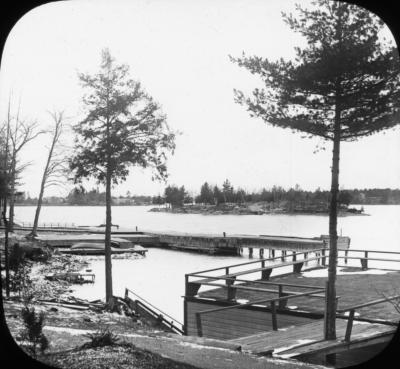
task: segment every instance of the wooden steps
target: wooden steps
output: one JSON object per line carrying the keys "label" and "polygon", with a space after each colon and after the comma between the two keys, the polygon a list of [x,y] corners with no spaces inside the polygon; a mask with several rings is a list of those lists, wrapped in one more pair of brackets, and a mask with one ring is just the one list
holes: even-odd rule
{"label": "wooden steps", "polygon": [[324,340],[323,333],[324,322],[322,318],[314,322],[289,327],[276,331],[271,331],[230,340],[230,342],[242,345],[242,350],[250,351],[251,353],[261,355],[271,354],[274,356],[285,358],[292,358],[303,355],[308,354],[322,353],[327,354],[355,348],[361,347],[375,343],[386,342],[390,340],[396,330],[396,326],[376,323],[355,322],[350,342],[344,341],[347,319],[336,319],[337,340]]}

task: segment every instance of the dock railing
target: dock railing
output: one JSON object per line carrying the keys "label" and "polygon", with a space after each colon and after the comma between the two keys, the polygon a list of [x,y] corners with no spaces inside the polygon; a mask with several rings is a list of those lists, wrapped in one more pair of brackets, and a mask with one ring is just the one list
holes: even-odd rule
{"label": "dock railing", "polygon": [[[347,249],[349,250],[338,250],[338,259],[343,259],[346,267],[349,260],[360,260],[362,270],[366,270],[371,269],[369,261],[374,261],[390,263],[400,263],[400,259],[394,259],[386,257],[371,257],[371,254],[397,255],[400,255],[400,252],[393,251],[377,250]],[[383,269],[385,268],[373,266],[373,269]],[[350,255],[354,253],[356,254],[354,257]],[[394,270],[400,270],[398,269],[391,269]],[[342,253],[342,255],[339,254]]]}
{"label": "dock railing", "polygon": [[[235,282],[250,282],[247,280],[237,278],[243,276],[245,276],[256,273],[260,273],[261,281],[268,281],[273,270],[275,269],[293,266],[293,273],[300,273],[302,269],[303,265],[311,261],[316,261],[324,266],[326,263],[326,249],[313,250],[298,252],[294,252],[290,255],[286,254],[285,255],[271,258],[264,258],[252,261],[200,271],[201,272],[190,273],[185,275],[185,296],[195,296],[202,285],[218,287],[223,287],[227,289],[227,299],[230,300],[234,299],[236,289],[243,288],[239,285],[233,286]],[[311,252],[315,253],[318,256],[312,257],[308,257]],[[284,261],[273,263],[278,260],[288,260],[290,257],[291,261]],[[217,281],[223,281],[224,284],[218,284]],[[253,282],[257,284],[262,282]],[[304,257],[300,258],[301,254]],[[269,284],[273,284],[271,281]]]}
{"label": "dock railing", "polygon": [[[125,300],[131,301],[134,305],[134,310],[138,311],[140,307],[143,310],[155,319],[159,321],[161,324],[170,329],[174,332],[183,335],[184,333],[183,324],[171,316],[161,310],[139,295],[127,288],[125,288]],[[129,296],[130,294],[134,295],[136,299],[131,299]]]}
{"label": "dock railing", "polygon": [[[356,310],[374,305],[380,304],[388,302],[395,300],[400,300],[400,294],[390,296],[360,304],[355,305],[340,309],[337,310],[337,314],[341,314],[348,313],[348,316],[343,315],[339,315],[339,317],[344,317],[348,320],[345,335],[344,341],[348,342],[350,341],[353,324],[355,316]],[[393,325],[397,325],[399,323],[393,323]]]}
{"label": "dock railing", "polygon": [[[289,299],[292,299],[306,296],[325,299],[325,289],[324,287],[307,286],[303,285],[296,285],[290,284],[288,285],[293,286],[307,288],[314,288],[310,291],[304,292],[294,292],[282,294],[281,292],[281,288],[277,291],[272,291],[280,294],[275,298],[264,299],[248,302],[249,303],[240,304],[205,310],[196,313],[196,319],[197,333],[200,338],[203,334],[202,327],[202,315],[235,309],[237,309],[262,304],[268,305],[271,312],[272,327],[274,331],[278,330],[277,311],[277,302],[278,304],[278,308],[284,307]],[[281,284],[275,283],[280,287],[288,284],[281,283]],[[324,292],[322,295],[321,292]],[[339,299],[339,296],[336,298]]]}
{"label": "dock railing", "polygon": [[[277,303],[279,309],[285,308],[287,300],[305,296],[312,298],[325,298],[326,288],[307,285],[279,283],[270,281],[270,276],[273,270],[279,268],[293,266],[293,273],[300,273],[304,264],[315,259],[319,265],[325,267],[329,256],[329,249],[324,249],[295,252],[290,255],[284,255],[286,261],[274,263],[283,256],[266,259],[262,258],[257,260],[205,270],[185,275],[185,297],[193,297],[197,295],[201,286],[211,286],[227,290],[226,301],[236,302],[236,290],[245,290],[272,293],[278,293],[277,297],[248,302],[243,304],[238,303],[233,305],[200,311],[195,313],[196,317],[197,331],[199,336],[203,336],[202,321],[204,315],[216,312],[253,306],[259,304],[268,304],[271,312],[272,326],[273,330],[278,330],[277,315]],[[347,267],[348,260],[359,260],[363,271],[370,269],[368,268],[398,271],[399,269],[390,269],[379,266],[373,266],[368,262],[393,263],[400,266],[400,260],[387,257],[379,257],[379,254],[394,255],[400,255],[400,252],[375,250],[346,249],[348,250],[338,250],[338,260],[344,260],[346,265],[337,265],[341,267]],[[348,323],[345,340],[350,340],[352,326],[356,309],[389,301],[400,298],[400,295],[390,297],[372,301],[338,310],[336,313],[349,312]],[[261,280],[238,279],[239,276],[244,276],[261,272]],[[304,288],[309,290],[305,292],[289,291],[288,287]],[[307,257],[310,252],[315,253],[315,257]],[[278,290],[269,288],[274,286],[278,286]],[[336,307],[338,302],[340,295],[336,297]],[[371,257],[371,254],[378,254],[378,256]],[[292,260],[287,261],[288,257]]]}
{"label": "dock railing", "polygon": [[[270,258],[262,258],[247,262],[224,266],[192,273],[186,274],[185,276],[186,296],[195,296],[201,285],[208,285],[218,287],[223,287],[216,283],[220,280],[229,286],[233,285],[235,281],[241,281],[236,277],[243,276],[261,272],[261,280],[269,280],[272,271],[280,268],[293,266],[293,273],[300,273],[304,265],[312,261],[317,261],[317,264],[323,267],[327,267],[327,259],[329,256],[329,249],[323,248],[316,250],[311,250],[299,252],[286,253],[276,257]],[[384,268],[381,266],[371,266],[370,262],[391,263],[395,263],[400,266],[400,258],[377,257],[375,256],[371,257],[371,254],[400,255],[400,252],[391,251],[375,250],[347,249],[349,250],[338,250],[337,260],[344,260],[344,266],[338,263],[338,267],[348,267],[348,260],[359,260],[361,265],[362,270],[374,269],[395,270],[399,270],[399,268]],[[313,253],[317,256],[309,257],[309,253]],[[280,259],[281,263],[274,263]]]}

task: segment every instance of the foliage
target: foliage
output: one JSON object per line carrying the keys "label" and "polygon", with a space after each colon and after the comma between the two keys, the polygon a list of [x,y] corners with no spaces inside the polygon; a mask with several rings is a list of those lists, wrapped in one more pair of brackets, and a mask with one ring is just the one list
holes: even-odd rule
{"label": "foliage", "polygon": [[166,161],[167,153],[173,151],[175,147],[174,141],[175,135],[169,128],[166,122],[166,116],[162,113],[160,105],[143,90],[140,83],[129,78],[127,65],[117,65],[106,48],[102,53],[101,72],[94,75],[80,74],[79,77],[83,87],[89,91],[83,100],[87,113],[85,118],[74,127],[76,134],[75,148],[76,152],[70,163],[70,167],[74,172],[74,181],[79,181],[83,178],[95,178],[101,183],[106,183],[107,172],[111,175],[114,184],[124,181],[129,173],[129,166],[133,165],[145,168],[152,167],[154,178],[165,178],[167,174]]}
{"label": "foliage", "polygon": [[25,260],[25,253],[18,243],[17,243],[15,244],[14,244],[9,253],[9,266],[10,270],[14,272],[14,273],[17,272],[20,267],[21,267]]}
{"label": "foliage", "polygon": [[113,346],[117,344],[119,340],[118,336],[113,333],[113,332],[108,329],[110,328],[102,328],[97,331],[93,333],[86,334],[85,336],[89,338],[90,342],[85,343],[82,347],[83,348],[92,348],[108,346]]}
{"label": "foliage", "polygon": [[131,166],[135,166],[152,169],[154,179],[165,179],[167,175],[166,159],[168,153],[173,152],[175,145],[175,134],[169,128],[166,122],[166,117],[162,112],[158,103],[142,89],[140,83],[129,78],[127,65],[116,65],[108,49],[104,49],[102,53],[100,72],[94,75],[80,74],[79,79],[88,92],[83,100],[86,110],[86,115],[82,121],[73,128],[76,134],[75,145],[75,154],[70,161],[70,168],[73,172],[75,184],[83,179],[93,178],[105,185],[106,191],[105,255],[106,286],[106,300],[108,304],[112,297],[111,246],[111,227],[112,223],[111,208],[112,202],[111,187],[126,180]]}
{"label": "foliage", "polygon": [[10,250],[9,256],[10,280],[10,290],[19,294],[19,297],[29,300],[29,290],[32,284],[32,282],[29,276],[31,268],[30,264],[27,260],[25,251],[18,245],[20,244],[15,244]]}
{"label": "foliage", "polygon": [[183,185],[179,189],[177,186],[167,186],[164,193],[165,195],[165,202],[169,204],[170,204],[171,207],[182,207],[185,202],[189,202],[189,196],[186,191]]}
{"label": "foliage", "polygon": [[201,186],[200,193],[195,199],[195,202],[198,203],[210,204],[214,204],[214,199],[213,192],[211,188],[207,182],[206,182]]}
{"label": "foliage", "polygon": [[260,77],[264,84],[264,88],[253,90],[253,97],[246,97],[243,92],[235,91],[236,101],[246,106],[251,116],[259,117],[271,125],[302,132],[310,137],[317,136],[333,142],[332,159],[331,195],[329,211],[329,224],[330,246],[326,305],[325,339],[336,339],[335,323],[336,315],[335,307],[336,291],[335,286],[337,258],[337,209],[338,205],[340,141],[352,141],[395,126],[400,122],[400,68],[398,52],[394,46],[382,43],[379,38],[379,32],[384,24],[381,20],[364,8],[339,1],[315,0],[311,10],[296,6],[297,18],[291,15],[283,14],[284,20],[292,30],[301,34],[307,42],[306,48],[295,48],[296,56],[295,61],[272,61],[255,56],[230,59],[234,62]]}
{"label": "foliage", "polygon": [[21,339],[28,342],[28,344],[26,347],[31,354],[36,358],[38,349],[43,353],[48,348],[49,344],[47,337],[44,335],[43,330],[45,315],[44,311],[37,314],[34,307],[30,307],[27,305],[21,310],[21,315],[25,327],[20,336]]}
{"label": "foliage", "polygon": [[298,18],[284,14],[284,19],[291,29],[303,35],[307,41],[307,47],[303,49],[296,48],[296,59],[292,61],[279,60],[274,62],[257,56],[247,57],[244,53],[241,58],[231,58],[231,60],[261,78],[265,87],[253,91],[252,97],[248,97],[242,92],[235,90],[236,101],[245,106],[252,116],[260,117],[264,121],[276,126],[319,136],[328,140],[333,140],[335,117],[340,120],[340,141],[351,141],[363,136],[392,127],[399,123],[400,111],[399,58],[397,49],[390,45],[383,45],[379,39],[379,32],[383,24],[376,16],[367,10],[357,6],[337,1],[318,0],[314,2],[318,9],[308,10],[297,6]]}

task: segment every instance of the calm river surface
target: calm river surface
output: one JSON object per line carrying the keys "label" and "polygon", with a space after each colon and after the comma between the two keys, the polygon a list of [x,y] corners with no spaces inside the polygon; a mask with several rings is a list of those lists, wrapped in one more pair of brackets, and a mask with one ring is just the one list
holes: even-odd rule
{"label": "calm river surface", "polygon": [[[113,259],[113,282],[115,295],[123,296],[125,287],[129,288],[158,307],[179,320],[183,321],[183,305],[181,296],[184,296],[184,274],[220,266],[248,261],[247,255],[239,256],[212,256],[195,253],[150,248],[145,258],[129,259]],[[287,236],[313,237],[328,233],[328,217],[319,215],[220,215],[174,214],[148,212],[151,206],[118,206],[112,208],[113,224],[133,228],[137,226],[139,230],[161,230],[199,233],[230,234],[263,234]],[[351,238],[350,249],[359,249],[400,251],[400,205],[365,205],[364,210],[369,216],[348,216],[338,218],[338,232]],[[42,208],[40,223],[63,223],[94,226],[104,223],[105,215],[105,207],[51,206]],[[91,268],[96,275],[96,284],[75,287],[75,295],[82,298],[95,299],[104,297],[104,262],[102,257],[89,257],[91,264]],[[33,222],[35,206],[16,207],[16,222]]]}

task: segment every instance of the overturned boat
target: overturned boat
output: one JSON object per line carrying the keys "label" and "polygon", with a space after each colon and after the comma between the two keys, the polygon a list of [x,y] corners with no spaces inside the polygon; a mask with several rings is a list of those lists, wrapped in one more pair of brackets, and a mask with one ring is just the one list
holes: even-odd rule
{"label": "overturned boat", "polygon": [[[105,255],[105,245],[106,244],[102,243],[80,242],[73,245],[68,249],[63,249],[59,252],[64,253],[80,255]],[[112,241],[111,254],[118,254],[131,253],[138,254],[144,256],[148,250],[140,245],[133,245],[133,247],[126,248],[114,247],[120,245]]]}

